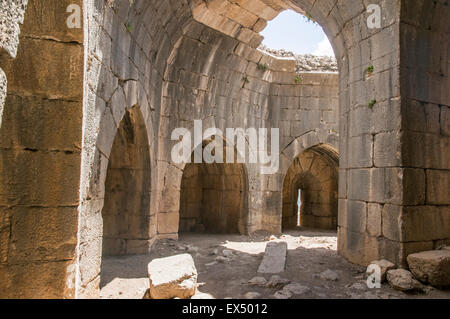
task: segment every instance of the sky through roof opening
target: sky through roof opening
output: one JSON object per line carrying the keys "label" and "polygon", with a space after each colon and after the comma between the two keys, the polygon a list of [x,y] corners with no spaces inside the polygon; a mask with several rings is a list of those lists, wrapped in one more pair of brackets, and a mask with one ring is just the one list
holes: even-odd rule
{"label": "sky through roof opening", "polygon": [[274,20],[270,21],[265,29],[261,33],[264,37],[263,45],[271,49],[280,50],[282,49],[290,51],[296,54],[311,54],[321,56],[330,56],[334,57],[334,53],[331,45],[321,26],[313,21],[309,21],[306,17],[292,10],[286,10],[279,14]]}

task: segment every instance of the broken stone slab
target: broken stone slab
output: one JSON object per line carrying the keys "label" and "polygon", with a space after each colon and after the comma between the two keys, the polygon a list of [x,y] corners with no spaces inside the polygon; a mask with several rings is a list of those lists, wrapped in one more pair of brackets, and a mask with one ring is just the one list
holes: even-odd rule
{"label": "broken stone slab", "polygon": [[275,298],[278,299],[289,299],[293,296],[291,292],[288,291],[283,289],[284,290],[277,291],[274,295]]}
{"label": "broken stone slab", "polygon": [[281,277],[277,275],[273,275],[270,279],[268,283],[266,285],[267,288],[281,288],[290,283],[290,280],[282,278]]}
{"label": "broken stone slab", "polygon": [[328,281],[338,281],[340,277],[339,276],[336,272],[329,269],[320,274],[319,277],[320,279]]}
{"label": "broken stone slab", "polygon": [[308,287],[297,283],[292,283],[287,285],[282,289],[285,291],[287,291],[294,295],[302,295],[307,293],[311,291],[312,290]]}
{"label": "broken stone slab", "polygon": [[260,293],[256,292],[249,292],[244,295],[244,299],[257,299],[261,298],[262,295]]}
{"label": "broken stone slab", "polygon": [[266,245],[265,253],[261,263],[258,269],[258,273],[264,273],[275,274],[284,272],[285,268],[286,259],[287,253],[287,242],[271,242]]}
{"label": "broken stone slab", "polygon": [[371,263],[368,267],[366,273],[367,276],[369,276],[373,274],[373,270],[371,267],[371,265],[375,265],[379,267],[381,272],[381,283],[385,282],[386,280],[386,275],[389,270],[392,270],[396,268],[396,265],[391,262],[387,260],[383,259],[384,260],[380,260],[372,261]]}
{"label": "broken stone slab", "polygon": [[431,284],[432,286],[439,287],[445,287],[450,286],[450,250],[435,250],[433,251],[428,251],[412,254],[407,257],[407,261],[410,269],[416,278],[422,282]]}
{"label": "broken stone slab", "polygon": [[190,254],[182,254],[165,258],[153,259],[148,266],[148,272],[150,283],[150,297],[153,299],[170,299],[174,298],[187,299],[191,297],[196,293],[197,285],[197,271],[195,267],[194,260]]}
{"label": "broken stone slab", "polygon": [[367,285],[366,285],[362,283],[359,282],[349,285],[348,286],[349,289],[361,290],[365,290],[367,289]]}
{"label": "broken stone slab", "polygon": [[222,263],[229,262],[231,259],[228,258],[223,256],[218,256],[214,259],[218,262]]}
{"label": "broken stone slab", "polygon": [[394,270],[389,270],[387,273],[387,279],[391,287],[395,289],[400,291],[404,291],[423,290],[423,285],[413,277],[413,275],[410,271],[403,269],[398,269]]}
{"label": "broken stone slab", "polygon": [[255,277],[248,281],[248,285],[253,286],[258,286],[262,287],[266,286],[267,282],[267,280],[263,277]]}
{"label": "broken stone slab", "polygon": [[227,258],[233,258],[235,256],[233,252],[231,250],[225,249],[222,251],[222,255]]}

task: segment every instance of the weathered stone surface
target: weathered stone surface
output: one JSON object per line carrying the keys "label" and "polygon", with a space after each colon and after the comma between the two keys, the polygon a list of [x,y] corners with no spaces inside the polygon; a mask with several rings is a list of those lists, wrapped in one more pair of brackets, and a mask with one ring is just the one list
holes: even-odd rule
{"label": "weathered stone surface", "polygon": [[267,244],[263,260],[260,265],[258,269],[258,273],[267,273],[274,274],[284,272],[287,254],[287,242],[271,242]]}
{"label": "weathered stone surface", "polygon": [[262,287],[266,285],[267,284],[267,280],[263,277],[255,277],[248,281],[248,285],[253,286],[260,286]]}
{"label": "weathered stone surface", "polygon": [[188,254],[183,254],[166,258],[156,259],[149,263],[148,267],[148,271],[150,282],[150,294],[152,299],[170,299],[174,298],[187,299],[191,297],[195,294],[197,287],[197,271],[192,256]]}
{"label": "weathered stone surface", "polygon": [[257,292],[249,292],[244,295],[244,299],[257,299],[261,298],[261,294]]}
{"label": "weathered stone surface", "polygon": [[[380,267],[381,273],[381,282],[384,282],[386,279],[386,275],[389,270],[391,270],[395,269],[395,264],[394,264],[387,260],[384,259],[382,260],[373,261],[369,264],[371,265],[375,265]],[[366,274],[370,276],[369,269],[368,267]]]}
{"label": "weathered stone surface", "polygon": [[275,298],[278,299],[289,299],[293,296],[291,292],[288,291],[283,289],[284,290],[277,291],[274,295]]}
{"label": "weathered stone surface", "polygon": [[429,283],[433,286],[442,287],[450,286],[450,250],[435,250],[433,251],[428,251],[412,254],[407,257],[409,268],[416,278],[425,283]]}
{"label": "weathered stone surface", "polygon": [[334,271],[328,269],[320,274],[319,276],[322,280],[331,281],[338,281],[340,277],[338,273]]}
{"label": "weathered stone surface", "polygon": [[296,283],[292,283],[287,285],[282,289],[285,291],[287,291],[293,294],[294,295],[302,295],[307,293],[311,290],[309,287]]}
{"label": "weathered stone surface", "polygon": [[266,287],[271,288],[281,288],[290,283],[290,280],[282,278],[281,277],[277,275],[273,275],[268,282],[267,281]]}
{"label": "weathered stone surface", "polygon": [[0,67],[0,127],[1,127],[3,115],[4,102],[5,102],[7,90],[7,80],[3,70]]}
{"label": "weathered stone surface", "polygon": [[271,49],[263,45],[262,44],[259,48],[261,51],[266,52],[275,56],[282,57],[282,58],[291,57],[295,59],[295,68],[296,72],[337,72],[338,68],[337,63],[334,57],[325,56],[303,55],[295,54],[292,52],[284,50],[277,50]]}
{"label": "weathered stone surface", "polygon": [[387,272],[387,279],[391,287],[397,290],[403,291],[422,290],[423,286],[420,282],[415,279],[414,278],[412,273],[406,270],[402,269],[397,269],[395,270],[391,270]]}
{"label": "weathered stone surface", "polygon": [[5,0],[5,1],[0,8],[0,52],[3,48],[11,57],[16,57],[17,49],[19,44],[20,24],[22,24],[24,19],[25,11],[27,7],[28,0]]}

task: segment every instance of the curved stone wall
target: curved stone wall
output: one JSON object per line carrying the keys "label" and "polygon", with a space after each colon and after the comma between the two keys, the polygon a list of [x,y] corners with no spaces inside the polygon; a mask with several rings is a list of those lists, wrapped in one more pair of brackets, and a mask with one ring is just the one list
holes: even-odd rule
{"label": "curved stone wall", "polygon": [[[314,143],[329,143],[338,148],[338,98],[337,75],[305,74],[298,81],[294,61],[289,59],[277,59],[263,54],[256,49],[259,43],[250,43],[228,36],[215,28],[199,23],[192,11],[193,3],[184,1],[136,1],[132,4],[122,1],[113,1],[101,4],[91,2],[89,11],[98,13],[89,18],[87,69],[87,77],[85,113],[92,116],[85,116],[84,155],[81,185],[80,263],[80,295],[92,295],[98,283],[101,243],[101,230],[93,231],[104,197],[104,184],[109,154],[117,126],[126,109],[136,104],[140,106],[146,123],[151,156],[152,192],[149,226],[151,238],[177,237],[181,195],[181,182],[184,168],[171,162],[170,153],[175,142],[170,139],[173,129],[182,127],[192,130],[194,120],[202,120],[204,129],[215,126],[223,131],[227,128],[240,128],[281,127],[281,149],[285,148],[297,139],[314,133]],[[248,175],[248,216],[246,224],[241,226],[243,232],[249,232],[261,229],[281,231],[281,212],[273,225],[264,222],[263,201],[266,184],[257,164],[248,164],[246,168]],[[82,227],[91,219],[90,228]],[[257,64],[268,66],[262,70]]]}

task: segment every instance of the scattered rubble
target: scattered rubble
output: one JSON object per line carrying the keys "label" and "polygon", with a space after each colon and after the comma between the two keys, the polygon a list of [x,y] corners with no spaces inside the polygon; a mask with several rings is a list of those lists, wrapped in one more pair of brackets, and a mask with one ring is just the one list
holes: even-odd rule
{"label": "scattered rubble", "polygon": [[391,287],[397,290],[406,292],[407,291],[423,291],[423,285],[413,277],[413,275],[410,271],[403,269],[397,269],[395,270],[389,270],[387,273],[387,279]]}
{"label": "scattered rubble", "polygon": [[[372,265],[376,265],[380,267],[381,273],[381,283],[385,282],[386,280],[386,275],[389,270],[392,270],[396,268],[395,264],[394,264],[387,260],[383,259],[383,260],[372,261],[371,264]],[[368,269],[367,267],[366,275],[371,275],[372,273],[370,265],[369,265]]]}
{"label": "scattered rubble", "polygon": [[270,279],[268,283],[267,281],[266,287],[271,288],[281,288],[290,283],[290,280],[281,278],[281,277],[277,275],[273,275]]}
{"label": "scattered rubble", "polygon": [[296,73],[311,72],[338,72],[338,67],[336,59],[334,57],[326,56],[318,56],[309,54],[303,55],[296,54],[292,52],[283,49],[279,50],[271,49],[263,45],[259,46],[259,50],[280,58],[293,57],[296,61]]}
{"label": "scattered rubble", "polygon": [[[179,241],[161,240],[155,243],[153,250],[147,255],[113,257],[105,258],[105,267],[102,271],[101,297],[126,299],[133,298],[151,298],[150,290],[146,291],[150,286],[149,275],[146,269],[151,261],[173,255],[179,255],[178,247],[198,247],[199,254],[193,253],[198,275],[195,294],[187,298],[198,299],[225,298],[230,296],[234,298],[274,298],[285,299],[308,298],[320,298],[389,299],[398,298],[402,299],[443,298],[450,298],[449,291],[422,285],[412,274],[407,272],[406,280],[391,279],[391,284],[401,289],[396,291],[388,284],[382,284],[380,289],[369,289],[365,280],[366,268],[349,263],[336,253],[336,237],[332,233],[301,231],[293,231],[277,237],[277,241],[265,241],[262,236],[255,240],[249,237],[237,235],[221,235],[193,234],[183,235]],[[264,256],[268,243],[275,245],[281,240],[289,245],[289,250],[284,271],[280,274],[257,274],[257,270]],[[229,259],[222,255],[228,255],[227,250],[240,257]],[[380,264],[392,268],[386,260]],[[335,249],[329,250],[324,248],[331,244]],[[210,255],[211,250],[217,250],[217,255]],[[120,278],[125,273],[129,274],[130,278]],[[338,281],[322,279],[331,278],[339,277]],[[216,261],[217,256],[223,259],[222,263]],[[180,298],[179,294],[171,298]]]}
{"label": "scattered rubble", "polygon": [[263,287],[267,285],[267,280],[263,277],[255,277],[248,281],[248,285],[253,286],[258,286]]}

